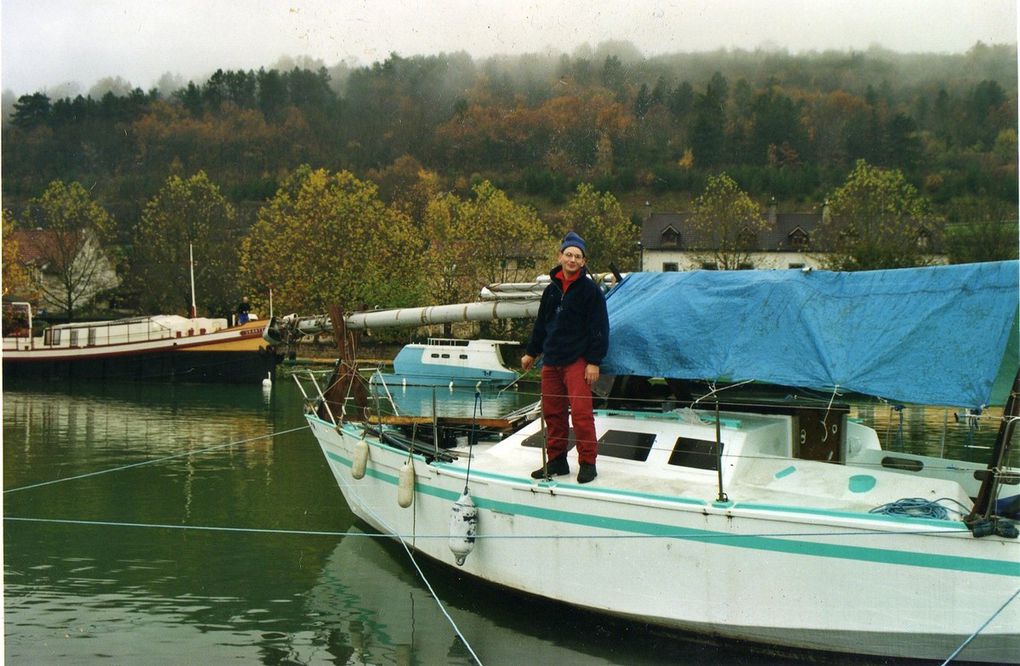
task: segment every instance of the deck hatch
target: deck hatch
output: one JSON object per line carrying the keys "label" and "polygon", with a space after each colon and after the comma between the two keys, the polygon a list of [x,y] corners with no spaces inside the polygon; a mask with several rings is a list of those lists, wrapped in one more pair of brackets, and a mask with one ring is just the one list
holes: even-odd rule
{"label": "deck hatch", "polygon": [[709,470],[718,470],[719,449],[715,441],[683,437],[678,437],[668,462],[671,465]]}
{"label": "deck hatch", "polygon": [[654,433],[633,432],[618,430],[607,430],[599,440],[598,445],[598,455],[637,461],[646,461],[656,437]]}

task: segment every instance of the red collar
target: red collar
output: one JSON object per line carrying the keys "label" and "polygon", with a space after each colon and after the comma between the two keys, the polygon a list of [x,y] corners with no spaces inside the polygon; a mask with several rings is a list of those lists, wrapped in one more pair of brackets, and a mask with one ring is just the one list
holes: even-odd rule
{"label": "red collar", "polygon": [[562,289],[563,293],[566,293],[570,286],[581,276],[582,270],[577,271],[571,276],[567,276],[566,271],[561,268],[560,273],[560,278],[562,285]]}

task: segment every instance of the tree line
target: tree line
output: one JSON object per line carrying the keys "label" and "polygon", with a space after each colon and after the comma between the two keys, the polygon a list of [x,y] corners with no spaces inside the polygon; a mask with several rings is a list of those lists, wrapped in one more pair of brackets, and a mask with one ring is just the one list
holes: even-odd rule
{"label": "tree line", "polygon": [[[688,207],[722,233],[725,218],[709,211],[721,200],[736,220],[769,199],[789,208],[817,206],[849,185],[854,172],[865,181],[893,180],[932,234],[944,234],[956,260],[980,260],[1009,255],[1017,217],[1016,48],[978,44],[964,55],[902,55],[879,50],[806,54],[732,51],[643,57],[630,45],[616,43],[566,54],[475,60],[463,53],[402,57],[396,54],[370,66],[218,71],[204,82],[191,82],[169,94],[141,90],[53,100],[42,92],[19,96],[2,128],[5,252],[9,224],[24,228],[50,225],[41,201],[61,198],[52,188],[82,189],[111,216],[101,238],[115,253],[126,280],[122,296],[146,312],[180,310],[185,301],[186,240],[201,253],[196,266],[213,311],[228,312],[241,289],[258,297],[269,289],[297,309],[321,307],[329,297],[386,306],[462,299],[479,285],[525,273],[530,280],[554,254],[555,241],[565,228],[590,226],[607,255],[592,263],[602,271],[610,258],[625,271],[635,255],[639,203],[653,198]],[[904,260],[879,252],[878,261],[900,266]],[[849,253],[847,267],[863,266]],[[335,283],[322,273],[331,264]]]}
{"label": "tree line", "polygon": [[[568,229],[580,233],[589,245],[588,263],[593,272],[633,271],[639,266],[639,230],[613,195],[581,182],[559,211],[543,217],[487,180],[475,184],[467,197],[442,188],[438,175],[407,159],[379,177],[392,192],[386,201],[379,184],[344,170],[333,172],[303,164],[286,175],[276,193],[258,208],[252,226],[239,226],[237,210],[205,172],[170,176],[146,204],[128,242],[117,240],[114,219],[79,182],[54,181],[18,215],[3,209],[4,294],[59,302],[67,319],[95,308],[97,295],[144,313],[184,313],[190,310],[193,278],[198,285],[203,312],[229,316],[241,296],[249,296],[257,308],[268,309],[270,298],[287,310],[319,313],[338,303],[349,309],[384,308],[476,300],[479,288],[490,283],[531,281],[555,263],[558,240]],[[860,159],[841,185],[831,193],[831,215],[824,216],[816,232],[824,266],[840,271],[927,265],[940,259],[935,251],[947,232],[945,220],[899,170],[876,167]],[[723,270],[747,266],[759,233],[768,229],[770,217],[725,171],[709,177],[704,191],[693,201],[690,223],[702,238],[715,238],[709,247],[692,248]],[[1016,257],[1016,224],[998,225],[999,236],[975,224],[973,237],[956,237],[950,260],[972,261]],[[47,242],[35,248],[31,267],[13,232],[16,228],[45,230]],[[119,285],[100,285],[97,246],[118,261]],[[43,281],[38,269],[44,266],[58,279]]]}
{"label": "tree line", "polygon": [[900,170],[940,206],[966,196],[1016,201],[1016,47],[978,44],[965,55],[904,55],[878,50],[800,55],[739,51],[644,58],[626,43],[601,52],[475,60],[462,53],[390,58],[367,67],[215,72],[208,80],[162,95],[156,90],[52,100],[42,92],[20,96],[4,129],[4,195],[27,200],[53,179],[94,181],[104,197],[135,202],[152,195],[170,171],[205,172],[222,184],[231,201],[262,200],[273,194],[283,174],[303,163],[364,175],[409,155],[465,192],[470,184],[486,178],[506,190],[561,202],[582,180],[618,194],[635,191],[694,193],[702,189],[709,174],[727,169],[755,198],[775,197],[781,201],[812,201],[837,185],[857,160]]}

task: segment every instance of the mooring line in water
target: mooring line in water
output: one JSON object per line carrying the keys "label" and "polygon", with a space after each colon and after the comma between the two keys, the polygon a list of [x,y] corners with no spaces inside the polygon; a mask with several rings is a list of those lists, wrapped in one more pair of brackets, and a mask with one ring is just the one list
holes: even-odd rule
{"label": "mooring line in water", "polygon": [[42,518],[10,516],[4,516],[3,521],[92,526],[184,530],[233,532],[248,532],[258,534],[270,534],[308,536],[327,536],[334,537],[365,536],[390,539],[392,535],[382,534],[372,534],[364,532],[352,532],[301,530],[266,528],[248,528],[236,527],[139,523],[70,519]]}
{"label": "mooring line in water", "polygon": [[143,461],[122,466],[59,479],[52,480],[5,490],[3,491],[4,495],[11,493],[100,475],[163,462],[177,458],[202,454],[219,449],[235,446],[290,433],[306,429],[311,426],[306,425],[300,427],[250,438],[213,446],[203,449],[183,452],[152,460]]}
{"label": "mooring line in water", "polygon": [[[883,536],[908,534],[945,534],[947,530],[914,530],[909,532],[765,532],[750,534],[690,534],[665,532],[658,534],[475,534],[475,540],[480,541],[512,539],[582,539],[586,540],[651,539],[682,539],[686,541],[724,541],[740,539],[764,539],[768,537],[788,539],[797,536]],[[29,516],[3,516],[4,520],[15,522],[40,522],[73,525],[94,525],[104,527],[138,527],[174,529],[193,529],[203,531],[221,531],[303,535],[310,536],[370,536],[374,539],[396,539],[402,542],[409,537],[421,540],[441,539],[450,540],[450,534],[422,534],[382,533],[374,534],[366,532],[327,531],[310,529],[285,529],[262,527],[233,527],[221,525],[183,525],[141,522],[119,522],[111,520],[87,520],[75,518],[37,518]],[[961,532],[970,531],[962,527]]]}
{"label": "mooring line in water", "polygon": [[450,615],[429,581],[415,559],[412,552],[404,540],[400,538],[400,542],[418,573],[421,579],[426,586],[436,603],[442,613],[446,618],[455,632],[478,665],[482,666],[483,663],[473,649],[453,619]]}
{"label": "mooring line in water", "polygon": [[[435,589],[425,576],[407,543],[405,534],[398,533],[395,529],[390,531],[393,533],[385,534],[386,539],[395,539],[403,546],[408,558],[411,562],[432,598],[457,635],[464,647],[478,665],[483,665],[457,624],[450,615]],[[354,493],[352,486],[341,476],[337,476],[337,481],[345,486],[341,491],[346,499],[348,492]],[[366,503],[362,503],[366,510],[373,515],[377,523],[381,525],[388,524],[377,513],[371,510]],[[450,539],[450,534],[445,534],[441,536],[437,535],[436,539]],[[411,539],[417,539],[418,535],[416,532],[411,534]],[[413,514],[413,519],[417,517],[416,505]]]}
{"label": "mooring line in water", "polygon": [[973,641],[1000,613],[1012,602],[1020,595],[1020,588],[1018,588],[1008,600],[1007,600],[969,637],[943,662],[941,666],[945,666],[953,661],[965,647]]}

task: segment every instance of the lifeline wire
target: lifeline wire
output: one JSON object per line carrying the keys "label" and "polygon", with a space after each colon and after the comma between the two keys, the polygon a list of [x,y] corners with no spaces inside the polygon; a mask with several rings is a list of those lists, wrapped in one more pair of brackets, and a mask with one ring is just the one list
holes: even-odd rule
{"label": "lifeline wire", "polygon": [[311,426],[306,425],[300,427],[227,443],[193,451],[188,451],[152,460],[143,461],[122,466],[83,474],[75,476],[47,481],[11,489],[3,490],[4,495],[11,493],[69,481],[81,479],[143,466],[155,464],[182,457],[197,455],[220,449],[286,434],[306,429]]}

